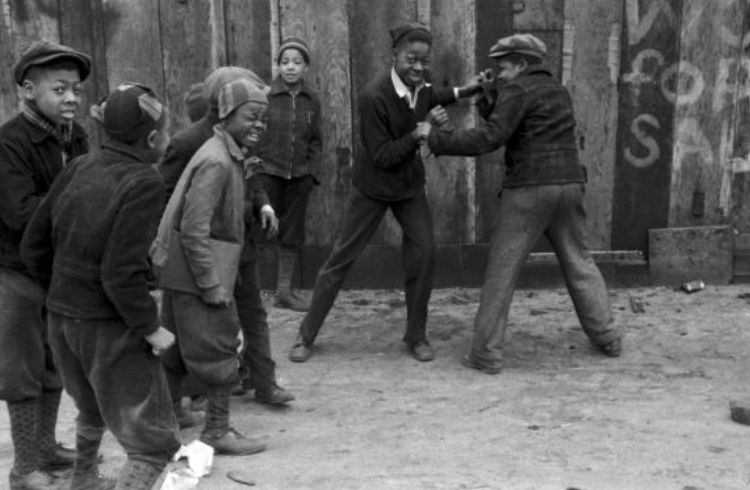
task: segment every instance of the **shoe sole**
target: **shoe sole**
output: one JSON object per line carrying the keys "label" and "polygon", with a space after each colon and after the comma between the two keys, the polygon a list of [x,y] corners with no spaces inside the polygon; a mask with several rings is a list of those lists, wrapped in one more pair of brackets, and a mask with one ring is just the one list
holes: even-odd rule
{"label": "shoe sole", "polygon": [[469,357],[463,356],[460,363],[466,367],[480,371],[487,374],[493,375],[500,374],[502,370],[501,368],[490,368],[474,363]]}

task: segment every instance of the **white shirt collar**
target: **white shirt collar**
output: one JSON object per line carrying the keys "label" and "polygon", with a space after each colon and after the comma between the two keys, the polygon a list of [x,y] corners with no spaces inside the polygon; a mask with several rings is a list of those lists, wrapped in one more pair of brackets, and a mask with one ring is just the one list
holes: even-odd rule
{"label": "white shirt collar", "polygon": [[405,98],[409,104],[410,109],[415,110],[417,98],[421,89],[432,84],[430,84],[423,82],[418,86],[416,88],[413,95],[409,88],[398,75],[395,70],[395,68],[392,68],[391,73],[391,79],[395,90],[399,98]]}

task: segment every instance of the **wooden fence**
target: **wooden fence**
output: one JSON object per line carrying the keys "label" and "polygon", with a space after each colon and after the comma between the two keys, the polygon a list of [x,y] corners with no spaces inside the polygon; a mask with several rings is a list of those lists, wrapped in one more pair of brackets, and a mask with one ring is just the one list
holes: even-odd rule
{"label": "wooden fence", "polygon": [[[182,101],[183,92],[220,64],[248,66],[269,81],[274,73],[272,57],[281,38],[293,35],[306,39],[312,48],[312,62],[308,78],[323,100],[325,169],[322,186],[314,191],[308,226],[309,245],[324,247],[331,245],[350,184],[350,167],[359,150],[356,94],[377,72],[391,66],[389,29],[400,22],[417,19],[431,26],[434,36],[432,79],[437,85],[457,85],[490,64],[485,53],[498,38],[519,31],[531,32],[547,42],[551,67],[572,92],[579,123],[577,140],[590,176],[586,199],[590,247],[600,250],[645,250],[647,229],[729,224],[750,232],[750,210],[743,204],[750,189],[750,102],[749,11],[745,0],[0,0],[0,120],[8,119],[16,110],[16,92],[10,72],[18,52],[31,40],[43,37],[75,46],[92,54],[95,67],[86,91],[88,104],[120,81],[139,81],[155,87],[166,99],[172,111],[172,130],[184,127],[187,121]],[[442,247],[486,244],[503,172],[500,153],[476,158],[444,158],[428,160],[428,192],[435,219],[436,239]],[[402,237],[391,216],[379,229],[373,245],[398,246]],[[469,101],[453,106],[451,116],[458,125],[473,125],[477,116]]]}

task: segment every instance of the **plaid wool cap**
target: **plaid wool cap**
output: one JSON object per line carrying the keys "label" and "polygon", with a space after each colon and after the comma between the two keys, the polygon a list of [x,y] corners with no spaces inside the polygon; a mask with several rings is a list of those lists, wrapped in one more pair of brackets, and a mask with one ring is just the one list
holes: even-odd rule
{"label": "plaid wool cap", "polygon": [[276,60],[277,64],[279,63],[283,54],[285,50],[290,49],[296,49],[301,53],[307,64],[311,63],[310,62],[310,50],[305,41],[299,38],[294,37],[290,37],[282,41],[282,42],[277,52]]}
{"label": "plaid wool cap", "polygon": [[260,77],[252,71],[245,68],[233,66],[225,66],[215,70],[204,80],[204,94],[210,108],[218,109],[219,103],[219,94],[223,86],[233,81],[240,79],[246,79],[266,93],[271,90]]}
{"label": "plaid wool cap", "polygon": [[409,33],[415,30],[419,30],[424,31],[432,40],[432,35],[428,28],[424,24],[417,22],[412,22],[403,24],[393,29],[391,29],[390,33],[392,40],[392,44],[394,48],[401,39]]}
{"label": "plaid wool cap", "polygon": [[154,91],[147,86],[129,82],[120,85],[116,88],[98,104],[91,107],[91,115],[102,124],[105,131],[110,137],[122,141],[133,141],[139,137],[144,136],[156,128],[165,110],[163,104],[157,99]]}
{"label": "plaid wool cap", "polygon": [[54,61],[66,59],[75,63],[78,67],[81,81],[83,81],[89,76],[91,68],[91,60],[88,55],[67,46],[44,40],[40,40],[33,43],[24,51],[14,68],[14,79],[19,86],[23,84],[28,69],[34,66],[44,65]]}
{"label": "plaid wool cap", "polygon": [[220,91],[218,100],[219,108],[219,119],[223,120],[231,114],[235,110],[244,104],[250,102],[255,102],[267,105],[268,101],[265,93],[253,83],[246,79],[242,78],[231,82],[223,86]]}
{"label": "plaid wool cap", "polygon": [[508,37],[502,38],[490,48],[489,57],[494,58],[499,58],[514,53],[529,55],[543,59],[547,56],[547,49],[545,43],[533,35],[525,33],[526,34],[516,34]]}

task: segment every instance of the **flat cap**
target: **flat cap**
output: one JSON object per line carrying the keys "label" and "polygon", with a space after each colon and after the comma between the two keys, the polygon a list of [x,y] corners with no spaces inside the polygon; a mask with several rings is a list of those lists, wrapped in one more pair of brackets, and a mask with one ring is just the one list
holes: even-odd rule
{"label": "flat cap", "polygon": [[244,79],[248,80],[266,93],[271,90],[259,76],[249,69],[233,66],[225,66],[215,70],[205,79],[204,83],[205,97],[210,108],[218,109],[219,103],[219,94],[223,86],[230,82],[240,79]]}
{"label": "flat cap", "polygon": [[91,68],[91,60],[89,56],[84,53],[64,45],[44,40],[33,42],[22,54],[14,68],[14,79],[18,85],[22,85],[29,67],[44,65],[57,60],[68,59],[74,62],[78,66],[81,82],[89,76]]}
{"label": "flat cap", "polygon": [[391,29],[390,33],[392,40],[392,44],[394,48],[403,37],[416,30],[423,31],[431,40],[432,36],[430,31],[425,25],[418,22],[412,22],[403,24],[393,29]]}
{"label": "flat cap", "polygon": [[508,37],[502,38],[495,43],[491,48],[489,52],[489,57],[494,58],[499,58],[514,53],[529,55],[543,59],[546,57],[547,51],[546,45],[538,38],[530,34],[516,34]]}
{"label": "flat cap", "polygon": [[223,120],[235,110],[244,104],[250,102],[255,102],[263,104],[268,104],[266,95],[263,91],[250,81],[244,78],[240,78],[225,85],[221,88],[218,99],[219,109],[218,114],[220,119]]}
{"label": "flat cap", "polygon": [[277,52],[276,60],[277,64],[279,63],[282,55],[285,50],[290,49],[295,49],[299,51],[304,58],[306,63],[309,64],[310,62],[310,51],[308,46],[305,41],[299,38],[291,37],[283,40]]}

